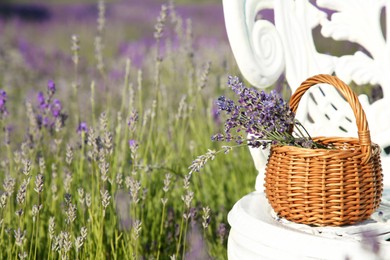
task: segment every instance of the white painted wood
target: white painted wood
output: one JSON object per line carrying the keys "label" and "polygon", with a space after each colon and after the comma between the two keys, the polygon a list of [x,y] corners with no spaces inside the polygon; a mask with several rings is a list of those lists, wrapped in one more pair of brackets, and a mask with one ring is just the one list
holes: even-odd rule
{"label": "white painted wood", "polygon": [[[229,213],[228,218],[231,228],[228,243],[228,256],[230,260],[235,259],[239,260],[243,259],[248,260],[254,259],[269,260],[275,260],[294,259],[298,260],[309,259],[343,260],[347,259],[356,260],[369,260],[390,259],[390,242],[385,240],[390,237],[390,224],[385,222],[379,222],[374,219],[369,220],[357,225],[342,227],[311,227],[304,225],[300,225],[274,218],[271,207],[265,197],[264,193],[258,192],[254,192],[247,195],[237,202],[233,208]],[[368,241],[364,240],[363,232],[376,234],[369,242],[374,243],[378,243],[380,249],[377,254],[373,254]]]}

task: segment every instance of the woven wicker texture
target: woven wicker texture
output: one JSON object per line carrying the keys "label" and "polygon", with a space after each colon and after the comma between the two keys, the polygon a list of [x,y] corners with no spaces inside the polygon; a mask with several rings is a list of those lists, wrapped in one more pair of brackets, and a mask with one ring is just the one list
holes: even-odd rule
{"label": "woven wicker texture", "polygon": [[355,115],[359,138],[325,137],[312,138],[324,144],[332,144],[334,148],[330,149],[308,149],[291,146],[272,146],[266,169],[265,184],[266,195],[272,207],[279,216],[298,223],[320,226],[338,226],[356,223],[368,219],[379,205],[383,187],[382,181],[383,177],[380,159],[380,150],[379,146],[371,142],[366,117],[357,97],[347,85],[335,76],[325,75],[316,75],[303,82],[293,95],[290,101],[290,105],[293,111],[296,112],[300,99],[309,88],[320,83],[327,83],[335,87],[345,98],[350,105]]}

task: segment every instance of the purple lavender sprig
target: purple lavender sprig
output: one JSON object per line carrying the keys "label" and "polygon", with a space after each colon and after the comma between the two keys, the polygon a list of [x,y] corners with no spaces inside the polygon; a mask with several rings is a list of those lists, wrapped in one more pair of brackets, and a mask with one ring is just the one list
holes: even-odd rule
{"label": "purple lavender sprig", "polygon": [[290,145],[307,148],[324,148],[319,144],[313,142],[311,138],[301,124],[295,119],[295,115],[285,100],[274,90],[268,93],[251,88],[245,87],[243,83],[239,81],[238,77],[229,76],[228,81],[228,85],[235,93],[238,97],[237,103],[223,96],[219,97],[216,103],[218,107],[219,111],[224,111],[228,116],[225,124],[224,133],[219,133],[212,136],[212,141],[227,141],[225,142],[235,141],[238,145],[246,142],[250,146],[256,148],[266,148],[269,144],[282,145]]}
{"label": "purple lavender sprig", "polygon": [[86,122],[81,122],[78,126],[76,130],[77,133],[80,134],[84,133],[88,133],[88,126]]}
{"label": "purple lavender sprig", "polygon": [[223,96],[219,97],[216,103],[219,114],[222,110],[228,115],[223,133],[218,133],[212,136],[212,141],[222,141],[229,142],[234,141],[238,145],[230,146],[224,146],[219,150],[209,150],[206,154],[198,156],[189,167],[190,173],[198,172],[205,166],[207,162],[214,159],[217,154],[223,153],[228,154],[234,147],[247,146],[266,149],[270,144],[279,145],[287,145],[305,148],[329,148],[319,143],[314,142],[300,122],[295,119],[295,115],[287,103],[276,91],[272,91],[268,94],[263,91],[258,91],[254,89],[245,87],[241,81],[236,77],[229,76],[228,81],[228,85],[235,93],[238,97],[237,103]]}
{"label": "purple lavender sprig", "polygon": [[6,116],[8,113],[6,106],[7,97],[7,93],[3,90],[0,89],[0,119]]}
{"label": "purple lavender sprig", "polygon": [[47,86],[47,92],[50,99],[54,94],[55,94],[56,90],[55,82],[53,80],[49,80]]}
{"label": "purple lavender sprig", "polygon": [[53,99],[56,89],[54,81],[49,80],[47,87],[47,96],[42,92],[38,92],[37,96],[38,106],[38,113],[36,117],[38,125],[41,129],[43,127],[48,129],[52,134],[58,126],[62,127],[65,123],[67,116],[63,111],[62,102],[58,99]]}

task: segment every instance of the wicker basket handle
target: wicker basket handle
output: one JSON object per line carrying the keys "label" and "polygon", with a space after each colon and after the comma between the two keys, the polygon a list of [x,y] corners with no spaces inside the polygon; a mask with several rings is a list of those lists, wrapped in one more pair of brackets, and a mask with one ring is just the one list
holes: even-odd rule
{"label": "wicker basket handle", "polygon": [[351,88],[338,78],[339,77],[324,74],[320,74],[309,78],[302,82],[300,86],[291,97],[290,104],[291,109],[295,113],[300,100],[303,95],[308,89],[316,84],[325,83],[329,84],[335,87],[344,97],[350,105],[354,113],[356,120],[358,131],[359,142],[361,147],[362,153],[362,163],[365,164],[370,160],[371,154],[371,141],[369,129],[365,113],[355,93],[351,89]]}

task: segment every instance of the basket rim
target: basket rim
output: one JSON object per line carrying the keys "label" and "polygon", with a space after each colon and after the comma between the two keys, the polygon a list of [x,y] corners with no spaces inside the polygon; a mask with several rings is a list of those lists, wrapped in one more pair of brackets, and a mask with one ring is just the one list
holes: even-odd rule
{"label": "basket rim", "polygon": [[[338,143],[343,144],[342,150],[340,144],[336,149],[314,148],[307,148],[294,146],[284,145],[274,145],[276,144],[271,145],[271,150],[274,152],[295,153],[305,154],[305,157],[314,157],[324,155],[328,156],[334,154],[348,154],[356,156],[357,155],[362,154],[361,146],[358,138],[354,137],[330,137],[320,136],[311,138],[315,141],[320,140],[324,140],[329,143]],[[380,153],[380,148],[378,144],[371,142],[371,148],[372,154]]]}

